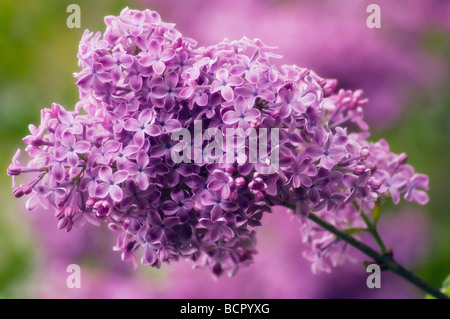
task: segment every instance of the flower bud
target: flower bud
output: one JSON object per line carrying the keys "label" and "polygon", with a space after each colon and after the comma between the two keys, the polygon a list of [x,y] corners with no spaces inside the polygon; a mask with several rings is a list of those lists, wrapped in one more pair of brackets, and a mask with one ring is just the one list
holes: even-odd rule
{"label": "flower bud", "polygon": [[234,184],[239,188],[245,185],[245,181],[246,182],[244,177],[240,176],[238,177],[234,180]]}
{"label": "flower bud", "polygon": [[278,118],[280,111],[278,110],[274,110],[272,111],[271,111],[270,115],[274,118]]}
{"label": "flower bud", "polygon": [[110,223],[109,225],[108,223],[108,228],[113,231],[116,232],[122,232],[123,229],[122,228],[120,225],[114,223]]}
{"label": "flower bud", "polygon": [[62,218],[58,224],[58,228],[60,229],[64,229],[68,224],[69,219],[65,217],[63,218]]}
{"label": "flower bud", "polygon": [[33,188],[30,184],[25,184],[27,185],[23,185],[23,192],[26,196],[27,195],[31,193]]}
{"label": "flower bud", "polygon": [[235,170],[234,166],[230,165],[229,165],[225,167],[224,170],[226,172],[230,174],[234,173],[235,171]]}
{"label": "flower bud", "polygon": [[256,192],[255,195],[257,201],[263,201],[265,198],[264,194],[261,192]]}
{"label": "flower bud", "polygon": [[261,124],[261,123],[258,119],[255,119],[251,120],[249,124],[250,124],[250,127],[255,128],[259,127]]}
{"label": "flower bud", "polygon": [[399,165],[402,165],[406,163],[408,158],[406,153],[402,153],[398,156],[397,161]]}
{"label": "flower bud", "polygon": [[370,151],[366,148],[365,147],[361,149],[360,154],[360,155],[362,159],[366,159],[370,154]]}
{"label": "flower bud", "polygon": [[76,208],[74,206],[70,206],[68,207],[64,210],[64,214],[68,219],[73,218],[76,212]]}
{"label": "flower bud", "polygon": [[248,185],[249,189],[253,192],[256,193],[256,192],[264,190],[266,187],[265,183],[263,182],[262,178],[258,177],[255,177]]}
{"label": "flower bud", "polygon": [[233,202],[237,201],[239,197],[239,193],[236,191],[234,191],[230,193],[228,200],[232,201]]}
{"label": "flower bud", "polygon": [[378,180],[374,178],[372,178],[369,180],[369,184],[372,189],[376,190],[380,188],[382,184],[383,183]]}
{"label": "flower bud", "polygon": [[111,206],[109,202],[105,200],[101,201],[96,202],[93,208],[96,210],[96,215],[99,217],[105,217],[109,215],[110,214]]}
{"label": "flower bud", "polygon": [[13,190],[13,193],[14,197],[19,198],[23,196],[24,194],[23,187],[21,186],[17,187]]}
{"label": "flower bud", "polygon": [[96,202],[93,198],[89,198],[86,202],[86,208],[92,209],[96,203]]}
{"label": "flower bud", "polygon": [[36,138],[32,139],[30,144],[33,146],[38,147],[42,146],[44,144],[44,140],[43,139],[38,137],[39,138]]}
{"label": "flower bud", "polygon": [[64,218],[65,215],[64,208],[59,208],[55,213],[55,218],[56,216],[57,220],[62,220],[60,219]]}
{"label": "flower bud", "polygon": [[356,175],[361,175],[366,169],[367,168],[363,165],[356,165],[353,169],[353,173]]}
{"label": "flower bud", "polygon": [[22,171],[20,167],[16,166],[12,166],[12,165],[8,167],[7,172],[7,173],[9,176],[20,175]]}

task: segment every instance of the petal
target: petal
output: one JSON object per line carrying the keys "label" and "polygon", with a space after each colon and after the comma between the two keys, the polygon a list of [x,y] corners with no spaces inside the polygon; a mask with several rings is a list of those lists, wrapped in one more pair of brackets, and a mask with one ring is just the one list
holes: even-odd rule
{"label": "petal", "polygon": [[69,152],[67,158],[67,163],[72,167],[76,167],[78,164],[78,155],[74,152]]}
{"label": "petal", "polygon": [[61,143],[67,147],[71,147],[75,144],[76,140],[74,135],[73,134],[69,132],[65,132],[62,136],[61,139]]}
{"label": "petal", "polygon": [[229,238],[230,238],[234,237],[234,233],[231,228],[230,228],[227,226],[221,225],[220,228],[221,226],[221,231],[224,237]]}
{"label": "petal", "polygon": [[217,180],[211,180],[207,185],[208,189],[212,190],[213,191],[217,191],[223,188],[226,182]]}
{"label": "petal", "polygon": [[234,107],[235,111],[239,114],[245,114],[249,109],[249,107],[247,103],[245,98],[241,97],[239,97],[235,100]]}
{"label": "petal", "polygon": [[223,68],[222,68],[218,70],[216,74],[216,78],[221,82],[226,82],[228,79],[228,74],[229,74],[227,69]]}
{"label": "petal", "polygon": [[295,188],[299,188],[301,184],[301,180],[300,175],[296,174],[292,176],[292,186]]}
{"label": "petal", "polygon": [[166,177],[167,186],[172,187],[178,184],[179,182],[179,173],[174,170],[170,170]]}
{"label": "petal", "polygon": [[275,96],[274,93],[273,93],[269,90],[265,90],[263,91],[259,94],[261,97],[263,99],[267,101],[271,102],[275,100]]}
{"label": "petal", "polygon": [[160,99],[161,99],[167,96],[168,92],[167,88],[163,86],[159,85],[158,86],[154,86],[152,89],[152,94],[155,98]]}
{"label": "petal", "polygon": [[231,86],[239,86],[243,84],[244,82],[244,81],[241,77],[235,76],[233,76],[228,79],[228,84]]}
{"label": "petal", "polygon": [[162,131],[161,131],[160,127],[152,124],[145,126],[144,132],[150,136],[157,136],[161,135]]}
{"label": "petal", "polygon": [[125,170],[120,170],[113,174],[112,181],[116,184],[118,184],[124,181],[128,178],[128,172]]}
{"label": "petal", "polygon": [[179,208],[178,205],[174,202],[170,200],[162,203],[161,208],[165,215],[173,215],[177,212]]}
{"label": "petal", "polygon": [[209,192],[203,192],[200,199],[202,204],[207,206],[214,205],[218,202],[217,201],[215,197]]}
{"label": "petal", "polygon": [[59,161],[62,161],[66,159],[69,153],[66,148],[62,147],[58,147],[60,148],[56,148],[54,152],[55,159]]}
{"label": "petal", "polygon": [[329,155],[333,158],[338,160],[338,161],[342,159],[346,154],[346,150],[345,147],[341,146],[333,146],[329,151]]}
{"label": "petal", "polygon": [[195,89],[191,87],[186,87],[182,89],[179,94],[180,98],[187,99],[191,98],[195,92]]}
{"label": "petal", "polygon": [[136,75],[131,77],[129,82],[130,88],[134,91],[139,91],[142,87],[143,81],[141,76],[140,75]]}
{"label": "petal", "polygon": [[121,65],[126,69],[130,68],[133,63],[133,59],[130,55],[126,54],[122,56],[121,56],[119,60]]}
{"label": "petal", "polygon": [[312,159],[316,159],[320,157],[324,154],[323,148],[317,145],[312,145],[308,147],[307,147],[305,151]]}
{"label": "petal", "polygon": [[145,135],[143,131],[139,131],[134,135],[133,140],[137,147],[140,149],[142,148],[145,142]]}
{"label": "petal", "polygon": [[245,119],[246,121],[250,121],[257,118],[261,115],[260,111],[257,109],[251,109],[245,113]]}
{"label": "petal", "polygon": [[121,188],[119,186],[115,185],[110,187],[110,194],[111,200],[112,198],[115,202],[119,202],[121,201],[123,197],[123,193]]}
{"label": "petal", "polygon": [[227,184],[225,184],[222,189],[221,195],[222,199],[228,199],[230,195],[230,186]]}
{"label": "petal", "polygon": [[241,120],[240,116],[241,115],[234,111],[228,111],[223,115],[222,119],[225,124],[229,124],[230,125],[236,123]]}
{"label": "petal", "polygon": [[37,196],[33,196],[28,199],[26,203],[26,209],[31,212],[37,209],[39,205],[39,200]]}
{"label": "petal", "polygon": [[164,73],[166,67],[163,61],[154,61],[152,65],[153,70],[156,74],[160,75]]}
{"label": "petal", "polygon": [[168,88],[173,89],[177,86],[179,79],[178,75],[176,72],[172,71],[173,72],[168,73],[165,78],[165,82],[168,87]]}
{"label": "petal", "polygon": [[94,74],[90,73],[88,74],[77,81],[76,85],[82,88],[86,89],[90,88],[93,79],[93,75]]}
{"label": "petal", "polygon": [[429,179],[427,175],[421,174],[416,174],[413,178],[413,182],[416,187],[427,189],[428,189],[428,187]]}
{"label": "petal", "polygon": [[429,198],[428,194],[424,191],[418,190],[414,190],[413,193],[413,200],[422,205],[426,204],[429,200]]}
{"label": "petal", "polygon": [[400,201],[400,193],[395,189],[391,189],[390,192],[392,199],[394,204],[397,205]]}
{"label": "petal", "polygon": [[330,170],[336,165],[337,161],[334,160],[334,159],[329,156],[323,156],[320,161],[320,166],[328,170]]}
{"label": "petal", "polygon": [[184,194],[182,190],[181,189],[177,189],[171,192],[171,198],[177,203],[179,203],[183,201],[184,199]]}
{"label": "petal", "polygon": [[153,265],[157,260],[157,255],[154,249],[153,249],[148,245],[145,247],[143,259],[143,264]]}
{"label": "petal", "polygon": [[99,177],[102,181],[106,182],[110,182],[113,175],[112,170],[109,166],[102,166],[99,170]]}
{"label": "petal", "polygon": [[149,157],[146,152],[142,151],[141,151],[136,155],[136,159],[137,165],[139,168],[144,168],[148,165],[149,161]]}
{"label": "petal", "polygon": [[118,151],[119,148],[121,144],[118,141],[114,140],[109,140],[103,145],[103,149],[107,152],[114,152]]}
{"label": "petal", "polygon": [[86,141],[78,141],[74,146],[74,148],[75,152],[80,153],[84,153],[88,151],[91,145],[90,142]]}
{"label": "petal", "polygon": [[110,186],[109,185],[105,183],[98,184],[95,190],[95,196],[100,198],[104,198],[108,195],[110,190]]}
{"label": "petal", "polygon": [[154,117],[151,109],[147,108],[140,113],[140,114],[138,118],[138,122],[143,125],[149,123],[153,120]]}
{"label": "petal", "polygon": [[175,56],[175,51],[171,49],[167,49],[165,50],[164,50],[160,57],[160,60],[165,62],[171,59]]}
{"label": "petal", "polygon": [[134,132],[139,130],[140,129],[140,125],[136,119],[133,118],[129,118],[124,124],[124,129],[128,131],[132,131]]}
{"label": "petal", "polygon": [[211,219],[212,221],[216,221],[223,216],[222,210],[219,204],[215,204],[211,211]]}
{"label": "petal", "polygon": [[214,242],[220,239],[221,235],[221,231],[219,227],[215,226],[217,227],[213,227],[209,232],[209,239],[213,242]]}
{"label": "petal", "polygon": [[105,70],[109,70],[113,68],[116,64],[116,62],[114,58],[110,55],[106,55],[99,59],[98,62],[102,64],[102,65]]}
{"label": "petal", "polygon": [[[259,72],[257,70],[253,69],[248,71],[247,71],[245,76],[247,81],[251,83],[256,84],[258,82],[259,78]],[[267,101],[271,101],[273,100],[269,100]],[[274,97],[273,98],[274,100]]]}
{"label": "petal", "polygon": [[157,226],[158,227],[152,227],[148,233],[148,241],[152,243],[156,243],[161,241],[163,237],[163,230],[162,228]]}
{"label": "petal", "polygon": [[66,175],[64,166],[62,163],[58,163],[54,165],[51,171],[52,173],[52,175],[57,182],[61,182],[65,177]]}
{"label": "petal", "polygon": [[182,127],[179,121],[174,119],[173,119],[166,121],[164,127],[167,132],[169,132],[169,133],[181,128]]}
{"label": "petal", "polygon": [[348,187],[349,187],[353,188],[356,184],[358,180],[358,177],[352,174],[345,174],[343,177],[343,183]]}
{"label": "petal", "polygon": [[300,101],[303,105],[308,106],[312,105],[316,100],[316,96],[312,93],[308,93],[300,98]]}
{"label": "petal", "polygon": [[311,177],[310,177],[306,175],[303,174],[300,176],[302,185],[306,187],[311,187],[313,183],[312,184],[312,180]]}
{"label": "petal", "polygon": [[221,206],[223,210],[229,212],[236,211],[238,209],[238,205],[236,203],[229,201],[222,201]]}
{"label": "petal", "polygon": [[139,59],[139,63],[143,66],[152,66],[155,60],[155,58],[151,55],[145,55]]}
{"label": "petal", "polygon": [[229,101],[233,100],[234,96],[234,92],[232,88],[228,85],[222,87],[221,92],[222,97],[227,101]]}

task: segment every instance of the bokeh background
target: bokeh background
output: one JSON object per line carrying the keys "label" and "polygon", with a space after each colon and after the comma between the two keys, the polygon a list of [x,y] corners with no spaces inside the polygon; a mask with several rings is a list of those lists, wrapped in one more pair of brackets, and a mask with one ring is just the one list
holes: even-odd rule
{"label": "bokeh background", "polygon": [[[1,0],[0,5],[0,155],[0,200],[3,208],[0,212],[0,298],[423,298],[423,293],[388,273],[382,273],[382,288],[370,290],[365,285],[367,274],[362,265],[364,257],[355,252],[355,262],[335,269],[331,274],[312,274],[308,263],[302,256],[303,247],[297,222],[284,209],[276,209],[274,214],[265,217],[259,233],[258,254],[253,265],[240,271],[234,278],[213,279],[207,270],[193,269],[185,261],[156,270],[144,266],[134,271],[131,264],[121,262],[119,254],[112,251],[115,240],[108,230],[88,225],[68,233],[58,230],[52,211],[25,212],[24,201],[14,199],[11,193],[11,180],[6,174],[6,170],[30,123],[38,123],[40,109],[57,102],[69,109],[77,102],[78,93],[72,73],[78,71],[76,53],[83,30],[104,31],[103,16],[116,15],[125,7],[157,10],[166,22],[175,22],[182,33],[197,40],[201,46],[212,44],[225,38],[258,37],[268,44],[278,46],[284,56],[283,63],[312,68],[323,77],[337,77],[342,88],[363,89],[370,102],[366,109],[367,119],[371,126],[374,140],[384,136],[394,152],[408,152],[410,162],[417,170],[430,176],[430,202],[425,207],[403,204],[398,207],[388,204],[384,209],[380,230],[398,260],[438,287],[450,271],[450,214],[449,209],[450,171],[450,2],[438,0],[363,1],[359,0],[227,0],[136,0],[132,1],[114,0],[91,1]],[[70,289],[66,287],[67,265],[76,263],[82,267],[81,289]],[[366,25],[368,3],[378,3],[381,8],[381,29],[369,29]],[[72,2],[81,6],[81,29],[68,29],[66,8]]]}

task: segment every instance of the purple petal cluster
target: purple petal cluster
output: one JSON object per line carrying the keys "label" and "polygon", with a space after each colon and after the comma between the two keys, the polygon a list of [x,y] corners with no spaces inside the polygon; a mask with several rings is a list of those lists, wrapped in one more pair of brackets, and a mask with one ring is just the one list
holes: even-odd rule
{"label": "purple petal cluster", "polygon": [[[311,211],[341,228],[360,227],[362,213],[369,213],[377,201],[391,197],[396,204],[402,198],[422,204],[427,202],[428,179],[406,164],[406,154],[392,154],[386,141],[368,142],[368,127],[363,118],[363,107],[367,102],[358,91],[337,90],[337,81],[322,78],[311,70],[293,65],[276,66],[270,62],[278,57],[275,49],[256,39],[226,40],[214,46],[197,48],[194,40],[184,37],[170,24],[162,22],[158,13],[149,10],[139,11],[125,8],[118,17],[105,17],[106,31],[102,34],[85,31],[79,46],[78,58],[81,71],[75,74],[81,98],[72,112],[55,103],[51,108],[42,110],[40,126],[30,126],[30,134],[23,139],[31,159],[26,166],[19,161],[20,150],[14,157],[7,173],[12,176],[27,172],[37,175],[31,181],[14,188],[13,193],[17,198],[28,194],[27,209],[52,207],[59,222],[58,227],[67,231],[88,221],[93,224],[108,223],[111,230],[119,234],[114,250],[121,251],[122,259],[136,262],[136,255],[141,255],[141,263],[156,267],[181,258],[190,260],[197,266],[210,268],[214,274],[231,273],[252,261],[256,243],[255,229],[274,204],[292,207],[302,219],[303,239],[312,247],[306,258],[313,260],[313,269],[326,270],[345,259],[345,247],[330,234],[315,227],[306,218]],[[203,129],[225,131],[230,128],[243,132],[250,128],[260,130],[280,129],[277,146],[269,137],[270,154],[276,147],[280,163],[239,161],[228,163],[215,154],[206,158],[188,143],[180,147],[180,141],[172,139],[171,134],[182,128],[194,133],[194,120],[201,121]],[[172,151],[187,150],[190,163],[173,162]],[[251,154],[246,144],[239,159],[248,159]]]}

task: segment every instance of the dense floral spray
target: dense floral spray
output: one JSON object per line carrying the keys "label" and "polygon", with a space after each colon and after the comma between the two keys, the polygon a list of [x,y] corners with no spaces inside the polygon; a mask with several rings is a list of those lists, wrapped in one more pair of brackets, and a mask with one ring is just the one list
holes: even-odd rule
{"label": "dense floral spray", "polygon": [[[162,22],[158,13],[149,10],[139,11],[125,8],[118,17],[105,17],[106,31],[102,34],[85,32],[79,46],[78,58],[81,71],[75,74],[81,98],[73,112],[56,103],[41,112],[40,126],[30,125],[30,134],[23,139],[31,159],[26,166],[19,161],[19,149],[7,171],[12,176],[27,173],[36,175],[32,180],[13,189],[15,197],[28,196],[27,209],[53,207],[59,228],[69,231],[87,221],[94,224],[108,223],[111,230],[119,233],[115,249],[121,252],[123,260],[131,260],[136,264],[137,250],[142,246],[141,263],[156,266],[182,258],[190,260],[197,266],[210,268],[216,276],[226,272],[232,274],[240,267],[250,263],[256,247],[255,229],[260,226],[262,217],[276,205],[292,207],[301,220],[303,241],[311,246],[305,255],[312,263],[313,271],[327,271],[347,258],[346,244],[308,219],[310,212],[351,235],[364,228],[366,218],[388,197],[397,205],[401,198],[423,204],[427,203],[428,178],[406,163],[406,154],[392,154],[386,141],[370,142],[368,128],[363,118],[363,107],[367,102],[360,91],[337,90],[337,80],[322,78],[311,70],[293,65],[275,66],[271,61],[280,57],[273,48],[256,39],[226,40],[210,47],[197,47],[194,40],[183,36],[170,24]],[[211,130],[225,134],[228,129],[234,129],[237,137],[247,138],[235,161],[231,162],[211,151],[205,156]],[[252,139],[261,139],[264,134],[269,151],[265,160],[249,161]],[[187,130],[201,147],[192,147],[192,142],[173,138],[181,129]],[[200,136],[195,136],[195,124],[199,120],[204,128]],[[175,162],[173,154],[183,154],[191,161]],[[275,151],[278,157],[276,165],[267,158]],[[265,131],[278,129],[276,141]]]}

